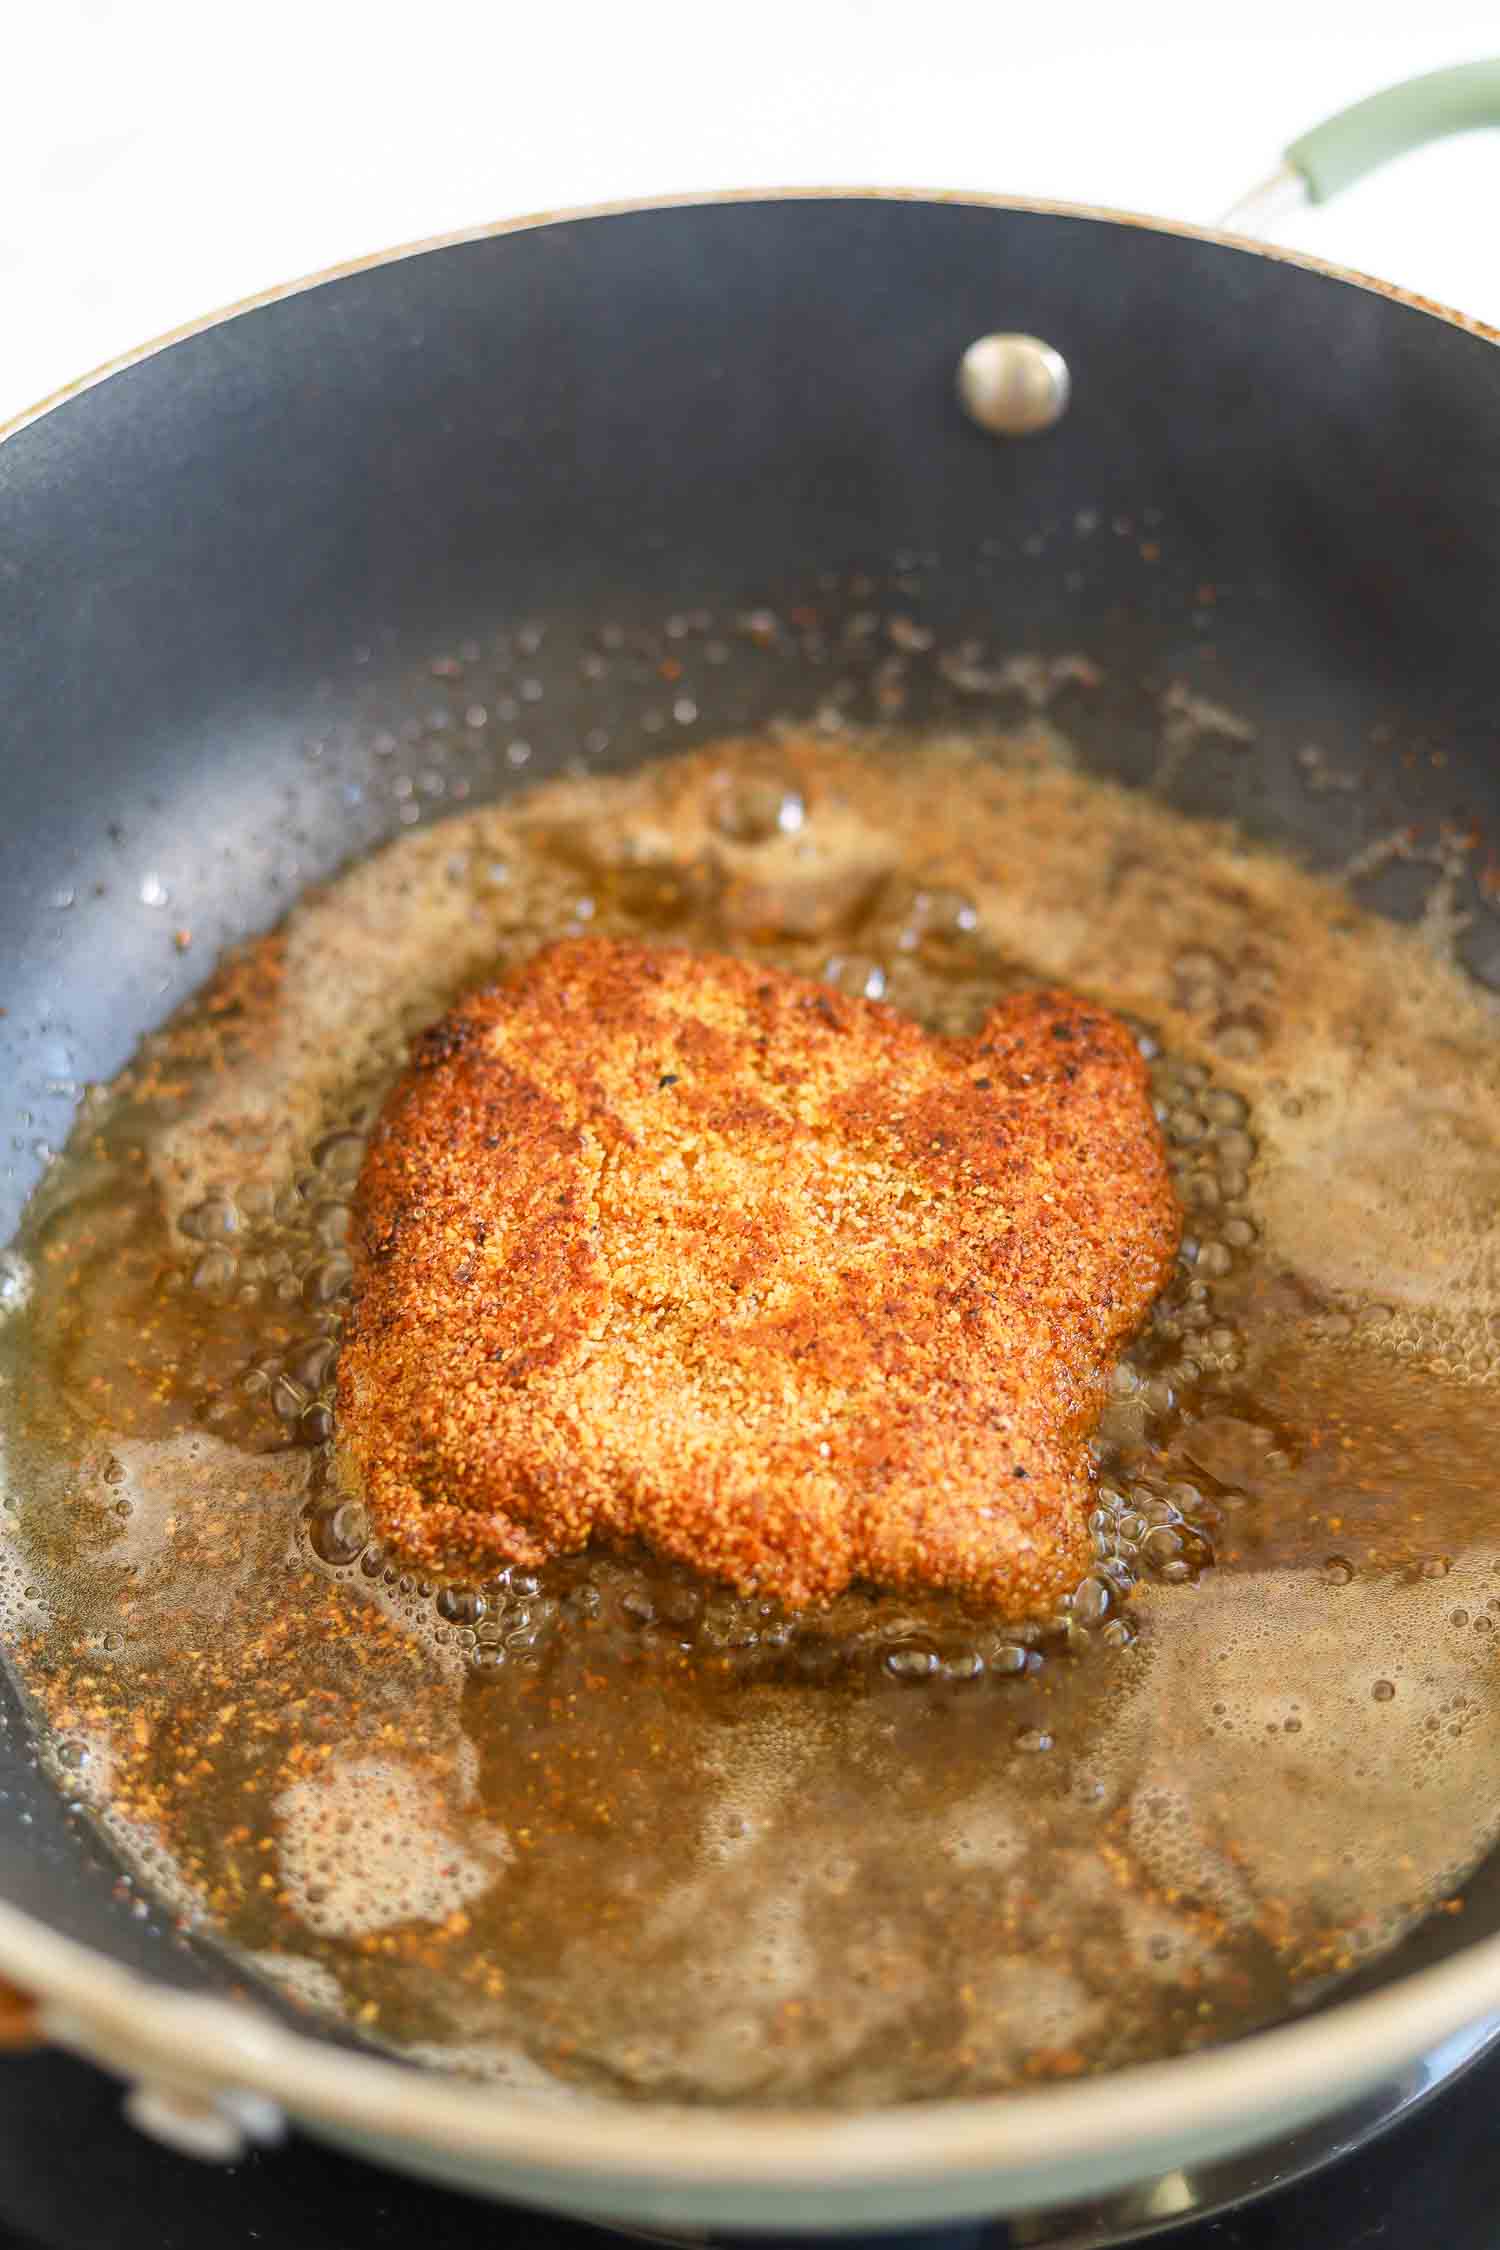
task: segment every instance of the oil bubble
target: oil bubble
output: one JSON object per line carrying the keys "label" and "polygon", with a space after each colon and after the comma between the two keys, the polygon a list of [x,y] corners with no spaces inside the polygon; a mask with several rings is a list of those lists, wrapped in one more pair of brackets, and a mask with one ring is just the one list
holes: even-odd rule
{"label": "oil bubble", "polygon": [[369,1522],[367,1512],[359,1502],[347,1499],[320,1502],[309,1514],[309,1535],[314,1551],[323,1562],[334,1566],[348,1565],[359,1559],[369,1543]]}

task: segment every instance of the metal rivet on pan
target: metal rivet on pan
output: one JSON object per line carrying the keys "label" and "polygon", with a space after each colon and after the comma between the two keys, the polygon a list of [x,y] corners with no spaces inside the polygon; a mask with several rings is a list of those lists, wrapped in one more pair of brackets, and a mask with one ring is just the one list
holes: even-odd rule
{"label": "metal rivet on pan", "polygon": [[264,2097],[230,2088],[194,2096],[177,2088],[142,2079],[127,2090],[124,2107],[129,2122],[154,2141],[181,2154],[209,2162],[237,2163],[256,2144],[273,2145],[285,2137],[286,2121],[277,2105]]}
{"label": "metal rivet on pan", "polygon": [[974,341],[963,354],[958,368],[958,394],[965,411],[976,424],[993,435],[1019,436],[1037,433],[1055,425],[1067,408],[1071,389],[1068,366],[1057,350],[1032,335],[997,332]]}

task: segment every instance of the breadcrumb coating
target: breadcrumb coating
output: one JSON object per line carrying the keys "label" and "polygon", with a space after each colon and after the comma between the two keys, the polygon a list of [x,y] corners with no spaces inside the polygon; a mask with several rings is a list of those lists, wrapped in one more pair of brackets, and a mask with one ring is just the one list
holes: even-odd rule
{"label": "breadcrumb coating", "polygon": [[1039,989],[1003,1001],[973,1040],[938,1039],[889,1008],[751,962],[597,938],[548,946],[512,980],[472,995],[422,1037],[371,1141],[356,1202],[354,1303],[337,1375],[341,1471],[363,1493],[378,1531],[405,1560],[454,1575],[542,1562],[591,1540],[639,1540],[745,1592],[800,1607],[829,1600],[852,1581],[956,1590],[1008,1616],[1035,1614],[1088,1568],[1089,1435],[1114,1361],[1170,1272],[1181,1225],[1139,1052],[1118,1019],[1066,992]]}

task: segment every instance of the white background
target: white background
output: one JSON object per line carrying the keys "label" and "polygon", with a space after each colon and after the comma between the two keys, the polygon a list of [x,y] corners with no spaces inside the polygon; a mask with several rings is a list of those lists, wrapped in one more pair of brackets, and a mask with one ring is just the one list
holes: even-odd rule
{"label": "white background", "polygon": [[[526,0],[524,5],[265,0],[232,12],[206,0],[12,0],[0,54],[0,420],[118,351],[261,287],[391,243],[555,205],[714,186],[835,183],[945,185],[1094,202],[1208,222],[1275,166],[1284,143],[1323,116],[1394,78],[1500,51],[1500,2],[1290,0],[1076,0],[1070,5],[951,0]],[[1500,132],[1477,133],[1403,160],[1332,205],[1282,222],[1278,236],[1500,322]]]}

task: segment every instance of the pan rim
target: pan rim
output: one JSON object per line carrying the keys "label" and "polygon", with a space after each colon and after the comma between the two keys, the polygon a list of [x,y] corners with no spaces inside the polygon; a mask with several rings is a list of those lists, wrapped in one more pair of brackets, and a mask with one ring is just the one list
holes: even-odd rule
{"label": "pan rim", "polygon": [[247,314],[330,283],[429,253],[517,233],[639,213],[753,203],[801,202],[893,202],[984,209],[1046,217],[1079,219],[1202,242],[1291,266],[1372,293],[1492,344],[1500,344],[1500,327],[1362,270],[1254,237],[1159,216],[1100,205],[939,188],[824,184],[689,191],[563,207],[483,222],[356,255],[238,298],[147,339],[74,378],[0,424],[0,444],[105,381],[179,343]]}
{"label": "pan rim", "polygon": [[[596,2176],[643,2188],[666,2179],[681,2189],[856,2190],[940,2180],[961,2202],[961,2184],[1093,2160],[1138,2177],[1191,2134],[1224,2149],[1247,2146],[1340,2105],[1500,2007],[1500,1935],[1386,1988],[1224,2046],[1056,2087],[862,2110],[747,2111],[628,2103],[549,2107],[529,2097],[337,2049],[281,2023],[268,2010],[217,1996],[187,1995],[127,1969],[0,1901],[0,1970],[41,1999],[43,2033],[118,2070],[197,2092],[220,2088],[260,2092],[305,2120],[561,2176]],[[1375,277],[1296,250],[1174,220],[1089,205],[932,189],[814,186],[713,191],[614,201],[484,223],[356,257],[255,293],[158,336],[86,373],[0,426],[0,444],[110,378],[195,335],[313,288],[422,254],[513,233],[642,212],[775,202],[905,202],[1077,219],[1176,236],[1299,268],[1391,300],[1495,345],[1500,329]]]}
{"label": "pan rim", "polygon": [[256,2003],[164,1988],[0,1902],[0,1970],[43,1995],[42,2033],[114,2070],[199,2095],[219,2090],[266,2095],[292,2117],[559,2175],[592,2175],[641,2186],[667,2179],[676,2187],[848,2190],[941,2181],[950,2193],[962,2181],[1130,2157],[1127,2177],[1145,2176],[1189,2135],[1221,2154],[1262,2141],[1349,2103],[1500,2008],[1500,1934],[1383,1990],[1224,2045],[1055,2087],[846,2111],[812,2109],[751,2111],[623,2101],[558,2105],[371,2055],[353,2054],[288,2028]]}

